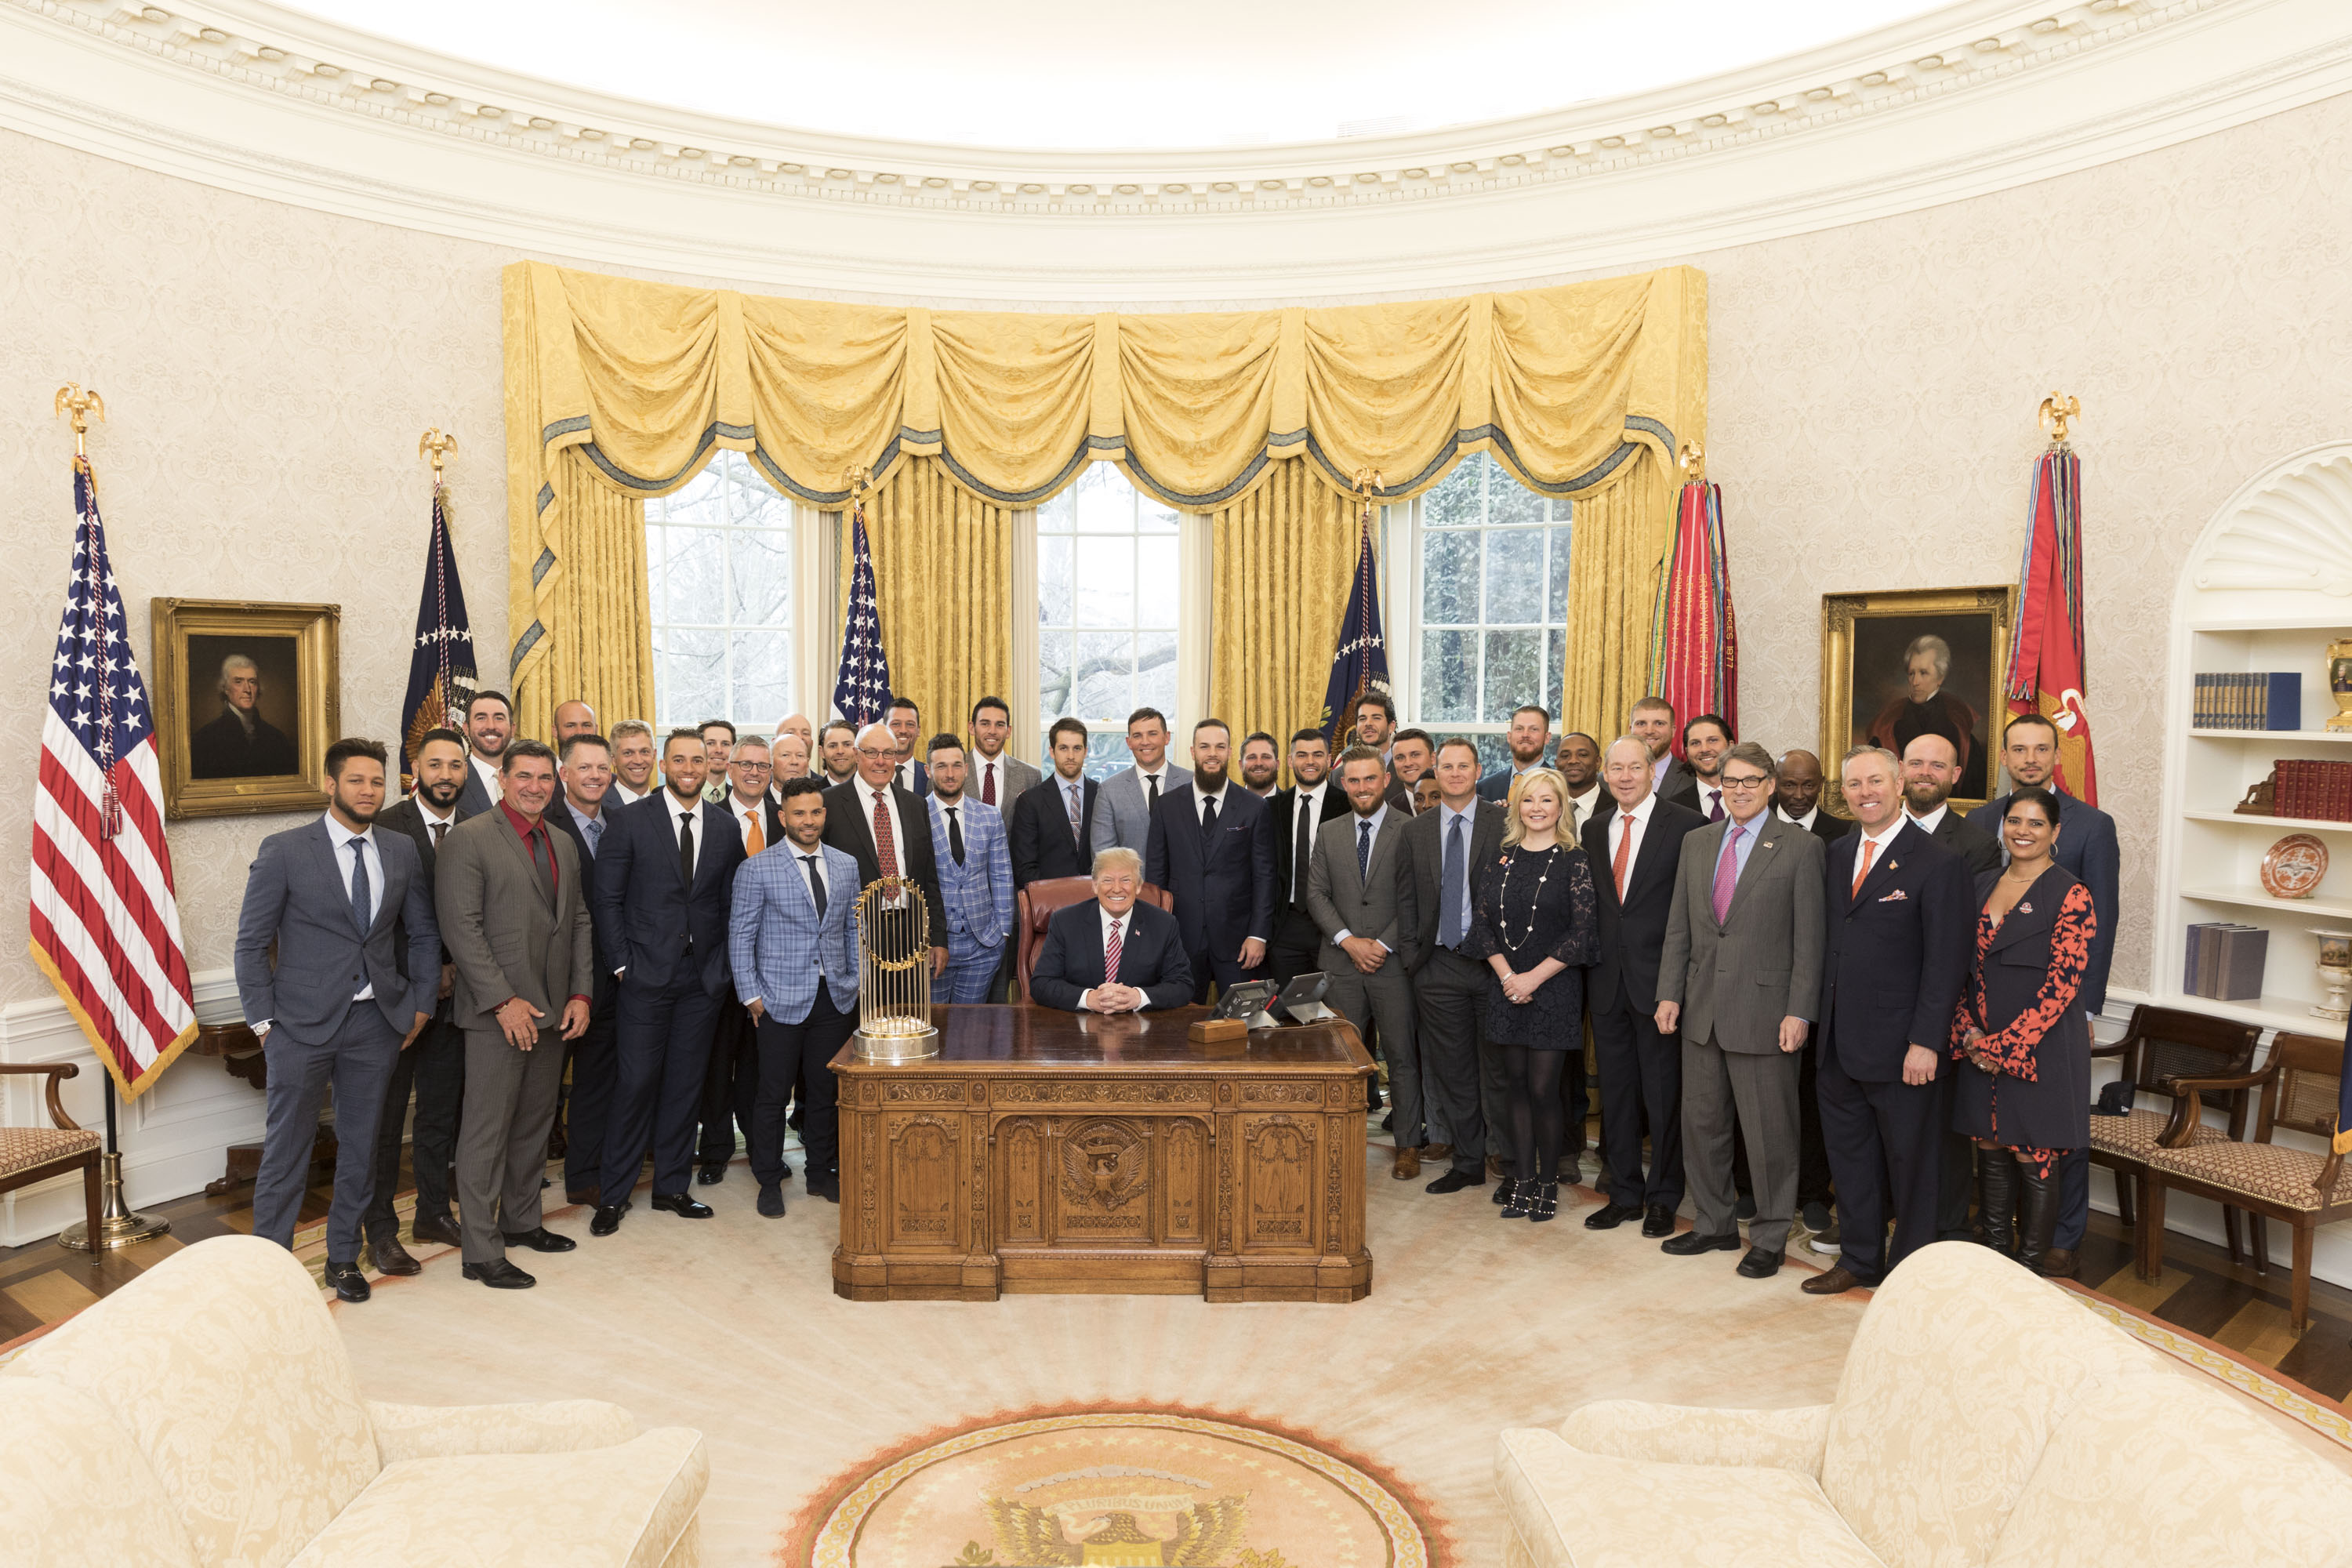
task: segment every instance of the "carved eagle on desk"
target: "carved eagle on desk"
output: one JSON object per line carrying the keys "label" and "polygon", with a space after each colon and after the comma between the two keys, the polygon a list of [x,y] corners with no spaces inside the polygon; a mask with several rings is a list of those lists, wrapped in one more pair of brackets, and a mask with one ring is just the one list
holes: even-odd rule
{"label": "carved eagle on desk", "polygon": [[1163,1540],[1142,1532],[1132,1512],[1110,1512],[1085,1523],[1079,1542],[1070,1542],[1060,1521],[1049,1511],[1002,1499],[984,1500],[999,1550],[1006,1555],[1006,1568],[1080,1568],[1088,1564],[1156,1564],[1170,1568],[1214,1568],[1240,1546],[1248,1513],[1244,1497],[1229,1497],[1196,1506],[1176,1517],[1177,1533]]}
{"label": "carved eagle on desk", "polygon": [[1146,1151],[1139,1140],[1114,1149],[1097,1143],[1091,1146],[1072,1139],[1064,1145],[1065,1194],[1073,1204],[1093,1203],[1106,1211],[1115,1210],[1133,1197],[1143,1182]]}

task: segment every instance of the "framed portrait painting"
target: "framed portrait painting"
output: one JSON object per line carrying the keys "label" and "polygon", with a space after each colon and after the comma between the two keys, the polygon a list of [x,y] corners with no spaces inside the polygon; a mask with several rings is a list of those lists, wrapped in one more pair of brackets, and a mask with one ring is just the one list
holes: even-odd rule
{"label": "framed portrait painting", "polygon": [[1853,745],[1878,744],[1900,755],[1912,741],[1924,734],[1942,735],[1952,742],[1959,766],[1950,805],[1963,811],[1987,799],[1997,774],[2005,662],[2013,611],[2013,589],[2006,585],[1822,595],[1821,756],[1828,777],[1825,795],[1847,816],[1838,781],[1841,759]]}
{"label": "framed portrait painting", "polygon": [[339,727],[338,605],[157,598],[152,601],[156,731],[168,817],[180,818],[323,810],[323,753]]}

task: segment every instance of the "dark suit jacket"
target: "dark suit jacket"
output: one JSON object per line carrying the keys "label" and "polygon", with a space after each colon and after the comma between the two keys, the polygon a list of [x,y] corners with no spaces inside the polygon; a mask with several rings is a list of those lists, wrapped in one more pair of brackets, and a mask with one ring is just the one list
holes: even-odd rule
{"label": "dark suit jacket", "polygon": [[[1300,790],[1295,784],[1279,790],[1268,799],[1275,858],[1275,899],[1277,908],[1305,911],[1306,887],[1293,885],[1296,876],[1297,826],[1294,815]],[[1345,795],[1334,778],[1325,785],[1315,826],[1346,813],[1350,809]],[[1312,853],[1312,831],[1310,827],[1310,861]]]}
{"label": "dark suit jacket", "polygon": [[[895,845],[899,875],[915,882],[925,899],[928,945],[945,948],[948,931],[930,833],[929,809],[923,799],[893,783],[893,801],[899,831],[906,842]],[[861,888],[877,880],[883,874],[870,821],[866,817],[856,779],[849,783],[825,790],[826,819],[822,840],[850,854],[856,859]],[[736,834],[739,854],[741,837]]]}
{"label": "dark suit jacket", "polygon": [[728,928],[734,871],[745,860],[741,833],[724,806],[698,800],[696,868],[691,889],[679,877],[674,796],[666,789],[609,814],[593,881],[588,887],[593,926],[608,969],[625,968],[623,985],[659,990],[674,984],[690,949],[694,980],[712,997],[725,999],[729,980]]}
{"label": "dark suit jacket", "polygon": [[1225,788],[1214,832],[1202,832],[1200,796],[1192,782],[1164,793],[1151,819],[1146,850],[1146,880],[1171,891],[1178,927],[1189,954],[1209,953],[1224,963],[1236,963],[1244,942],[1253,937],[1270,942],[1273,935],[1276,876],[1272,816],[1265,801],[1234,784]]}
{"label": "dark suit jacket", "polygon": [[[595,918],[595,889],[597,883],[597,856],[590,852],[581,823],[560,789],[542,818],[554,829],[567,834],[574,840],[582,881],[592,917],[596,973],[591,1005],[601,1012],[617,994],[617,983],[613,972],[625,962],[614,953],[604,923]],[[608,792],[603,812],[607,839],[614,830],[614,814],[623,808]]]}
{"label": "dark suit jacket", "polygon": [[[461,818],[487,811],[498,803],[498,796],[483,784],[479,772],[473,764],[472,755],[469,750],[466,763],[465,784],[458,799],[458,809]],[[660,784],[657,772],[655,780],[656,793],[659,793]]]}
{"label": "dark suit jacket", "polygon": [[[1044,1005],[1075,1012],[1085,991],[1105,983],[1099,902],[1089,900],[1063,908],[1053,915],[1031,979],[1030,995]],[[1145,991],[1150,1009],[1173,1008],[1190,1004],[1196,991],[1174,916],[1139,899],[1122,941],[1120,982]]]}
{"label": "dark suit jacket", "polygon": [[[1017,795],[1005,810],[1008,847],[1015,889],[1044,879],[1090,875],[1092,852],[1070,835],[1062,780],[1056,773]],[[1083,780],[1081,837],[1090,844],[1099,784],[1093,778]]]}
{"label": "dark suit jacket", "polygon": [[[912,794],[920,798],[928,795],[929,792],[927,764],[920,758],[911,759]],[[894,774],[894,783],[898,776]],[[902,784],[900,787],[907,787]]]}
{"label": "dark suit jacket", "polygon": [[1677,758],[1669,766],[1655,786],[1656,793],[1664,799],[1695,812],[1699,808],[1698,779],[1686,761]]}
{"label": "dark suit jacket", "polygon": [[1613,879],[1612,838],[1616,812],[1597,816],[1586,826],[1580,841],[1591,862],[1597,895],[1600,961],[1591,970],[1587,984],[1587,1005],[1597,1011],[1624,1005],[1645,1016],[1655,1011],[1660,956],[1670,915],[1682,838],[1706,825],[1697,812],[1661,798],[1653,808],[1629,872],[1626,895],[1621,906]]}
{"label": "dark suit jacket", "polygon": [[1852,885],[1864,835],[1852,832],[1827,847],[1824,907],[1826,925],[1817,1045],[1851,1078],[1860,1082],[1899,1082],[1907,1046],[1916,1044],[1948,1056],[1951,1026],[1972,953],[1972,881],[1958,857],[1907,820],[1856,893]]}
{"label": "dark suit jacket", "polygon": [[[1957,1065],[1954,1130],[1988,1137],[1997,1131],[2002,1142],[2023,1147],[2082,1148],[2088,1142],[2092,1035],[2089,1018],[2079,1005],[2067,1006],[2034,1044],[2035,1077],[1991,1076],[1965,1062]],[[1982,1016],[1974,1018],[1974,986],[1963,1004],[1963,1021],[1974,1020],[1988,1035],[1998,1035],[2036,1008],[2045,984],[2062,975],[2071,955],[2078,963],[2084,945],[2068,942],[2080,929],[2071,921],[2063,934],[2058,928],[2063,901],[2078,879],[2054,864],[2026,890],[1996,930],[1980,962],[1974,960],[1974,931],[1970,936],[1972,976],[1981,976]],[[1997,871],[1975,879],[1975,909],[1981,912],[2000,877]]]}
{"label": "dark suit jacket", "polygon": [[[1445,810],[1442,805],[1406,820],[1398,831],[1408,859],[1400,873],[1412,884],[1414,921],[1404,933],[1401,958],[1408,975],[1419,972],[1436,948],[1441,900]],[[1465,932],[1475,920],[1476,896],[1483,869],[1501,858],[1506,811],[1495,803],[1483,800],[1474,814],[1465,848],[1468,885],[1465,892]]]}
{"label": "dark suit jacket", "polygon": [[[236,936],[233,962],[244,1018],[254,1023],[268,1021],[296,1043],[315,1044],[332,1039],[353,1006],[373,1006],[395,1034],[405,1037],[418,1014],[434,1011],[440,937],[434,902],[411,843],[397,833],[373,833],[383,880],[373,919],[363,936],[352,916],[348,864],[321,818],[264,838],[248,874]],[[354,1003],[354,976],[363,973],[373,991],[371,1003]]]}
{"label": "dark suit jacket", "polygon": [[2004,860],[2000,847],[1990,832],[1948,808],[1931,836],[1935,840],[1961,858],[1972,879],[2000,870]]}
{"label": "dark suit jacket", "polygon": [[[380,828],[401,832],[415,845],[423,871],[423,879],[427,899],[432,897],[436,855],[431,833],[412,795],[386,808],[378,815],[375,825]],[[450,1020],[453,996],[439,997],[435,1013],[436,1019],[444,1022]],[[475,815],[466,807],[462,795],[455,810],[452,827]],[[451,962],[446,942],[440,949],[440,963],[446,965]],[[402,940],[405,946],[404,931]]]}
{"label": "dark suit jacket", "polygon": [[[1834,816],[1824,807],[1817,806],[1810,831],[1826,846],[1841,838],[1853,830],[1854,824],[1851,819]],[[1781,809],[1776,800],[1773,810],[1788,820],[1792,820]]]}
{"label": "dark suit jacket", "polygon": [[[2096,922],[2089,962],[2078,996],[2079,1005],[2088,1012],[2103,1011],[2118,920],[2119,847],[2114,820],[2108,814],[2062,792],[2057,792],[2060,802],[2060,832],[2052,858],[2090,889]],[[1968,819],[1999,839],[2000,826],[2010,798],[2004,795],[1970,812]]]}
{"label": "dark suit jacket", "polygon": [[1512,767],[1507,765],[1480,778],[1476,792],[1481,798],[1493,802],[1507,804],[1510,786],[1517,775]]}

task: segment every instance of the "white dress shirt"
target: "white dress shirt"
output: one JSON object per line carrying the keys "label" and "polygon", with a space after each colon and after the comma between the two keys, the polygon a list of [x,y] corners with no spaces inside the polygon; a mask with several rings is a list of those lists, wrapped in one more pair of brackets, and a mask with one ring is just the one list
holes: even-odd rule
{"label": "white dress shirt", "polygon": [[695,826],[692,843],[693,865],[698,871],[700,856],[704,853],[706,834],[702,830],[701,799],[698,795],[691,803],[682,804],[674,793],[666,790],[664,801],[674,845],[681,843],[686,836],[680,816],[690,817]]}
{"label": "white dress shirt", "polygon": [[1783,807],[1775,806],[1776,813],[1785,821],[1811,831],[1820,814],[1819,805],[1801,816],[1793,816]]}
{"label": "white dress shirt", "polygon": [[1868,832],[1857,821],[1855,836],[1857,839],[1854,866],[1857,869],[1861,867],[1865,843],[1869,846],[1870,868],[1874,871],[1883,865],[1894,838],[1901,833],[1908,819],[1904,813],[1899,812],[1894,816],[1886,826],[1874,834]]}
{"label": "white dress shirt", "polygon": [[[1389,809],[1384,801],[1370,816],[1364,816],[1351,810],[1349,814],[1349,845],[1351,853],[1359,842],[1365,842],[1362,828],[1369,823],[1370,832],[1365,857],[1368,864],[1370,852],[1376,851],[1378,840],[1384,826]],[[1331,939],[1335,945],[1346,942],[1354,933],[1344,928]],[[1385,942],[1380,942],[1384,951],[1391,951]]]}
{"label": "white dress shirt", "polygon": [[1210,805],[1216,805],[1222,822],[1224,812],[1225,787],[1231,787],[1229,784],[1213,794],[1205,793],[1195,784],[1196,814],[1204,823]]}
{"label": "white dress shirt", "polygon": [[751,850],[751,838],[755,826],[761,836],[761,848],[767,847],[765,824],[762,815],[764,799],[757,796],[750,805],[745,805],[739,795],[730,791],[728,804],[741,833],[747,856]]}
{"label": "white dress shirt", "polygon": [[[1105,966],[1108,973],[1108,958],[1111,931],[1115,920],[1121,924],[1123,943],[1133,937],[1135,906],[1130,906],[1126,913],[1116,917],[1098,904],[1099,924]],[[1089,988],[1080,994],[1079,1010],[1091,1011],[1094,988]],[[1143,996],[1137,1010],[1148,1010],[1150,1005],[1150,998],[1141,987],[1131,987]],[[1117,983],[1127,986],[1132,984],[1122,979]]]}
{"label": "white dress shirt", "polygon": [[1664,776],[1675,760],[1671,748],[1653,760],[1652,789],[1654,794],[1662,787]]}
{"label": "white dress shirt", "polygon": [[1614,880],[1614,866],[1621,843],[1628,844],[1624,851],[1629,882],[1638,861],[1643,837],[1659,798],[1654,792],[1646,795],[1637,805],[1628,808],[1621,805],[1612,821],[1606,864],[1597,869],[1598,874]]}
{"label": "white dress shirt", "polygon": [[878,789],[866,782],[862,773],[856,776],[855,787],[859,804],[862,822],[871,837],[875,805],[879,799],[888,815],[897,871],[905,877],[909,871],[908,849],[909,842],[891,788],[887,784]]}
{"label": "white dress shirt", "polygon": [[1581,829],[1591,818],[1603,798],[1602,785],[1597,781],[1582,794],[1570,795],[1572,836],[1580,841]]}
{"label": "white dress shirt", "polygon": [[[992,795],[998,809],[1009,818],[1012,802],[1007,798],[1008,780],[1003,766],[1003,758],[979,756],[974,763],[971,780],[965,792],[974,799],[985,801]],[[994,785],[992,792],[987,787],[992,779]]]}
{"label": "white dress shirt", "polygon": [[611,792],[620,805],[629,805],[645,798],[645,793],[634,790],[623,780],[616,775],[611,784]]}
{"label": "white dress shirt", "polygon": [[495,762],[484,760],[479,754],[469,750],[468,762],[482,784],[491,802],[496,805],[503,797],[499,763]]}
{"label": "white dress shirt", "polygon": [[[1721,799],[1721,791],[1719,784],[1710,784],[1703,779],[1696,779],[1697,805],[1696,808],[1701,816],[1711,821],[1715,819],[1715,811]],[[1729,814],[1726,808],[1727,818]]]}
{"label": "white dress shirt", "polygon": [[[447,829],[454,826],[457,821],[455,808],[446,815],[437,814],[421,794],[410,797],[415,805],[420,819],[425,829],[427,838],[437,851]],[[330,817],[331,831],[336,826]],[[443,830],[438,835],[434,831],[437,827]]]}
{"label": "white dress shirt", "polygon": [[[348,905],[352,860],[349,846],[354,843],[361,845],[369,880],[371,928],[382,909],[384,889],[384,875],[380,850],[373,836],[372,827],[354,834],[330,814],[323,818],[334,849],[334,858]],[[373,999],[373,983],[364,983],[353,994],[353,1001]]]}
{"label": "white dress shirt", "polygon": [[1909,813],[1907,805],[1906,811],[1923,831],[1932,836],[1948,811],[1948,805],[1939,803],[1933,812],[1923,816]]}

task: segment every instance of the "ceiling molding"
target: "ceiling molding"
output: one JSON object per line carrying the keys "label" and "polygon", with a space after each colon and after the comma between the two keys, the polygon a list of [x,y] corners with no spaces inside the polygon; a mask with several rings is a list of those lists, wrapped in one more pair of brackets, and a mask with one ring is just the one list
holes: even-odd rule
{"label": "ceiling molding", "polygon": [[1246,303],[1278,298],[1398,296],[1621,267],[1913,209],[2107,162],[2352,89],[2352,21],[2337,0],[2127,0],[2058,8],[1975,0],[1847,45],[1662,93],[1521,120],[1358,142],[1199,151],[1002,153],[876,142],[717,121],[562,89],[344,34],[256,3],[163,9],[52,0],[0,0],[0,124],[228,189],[574,259],[859,297],[985,303]]}

